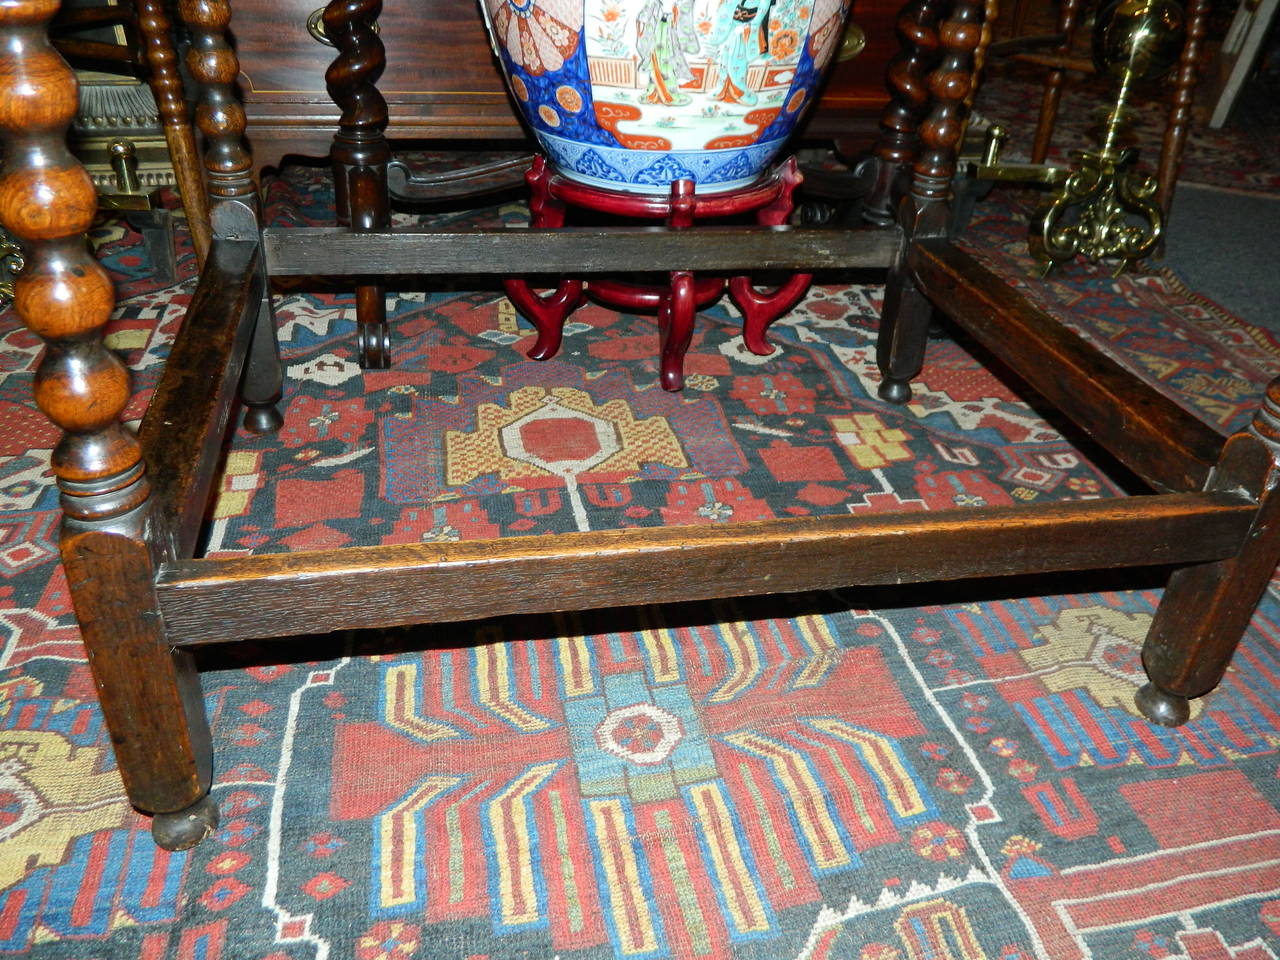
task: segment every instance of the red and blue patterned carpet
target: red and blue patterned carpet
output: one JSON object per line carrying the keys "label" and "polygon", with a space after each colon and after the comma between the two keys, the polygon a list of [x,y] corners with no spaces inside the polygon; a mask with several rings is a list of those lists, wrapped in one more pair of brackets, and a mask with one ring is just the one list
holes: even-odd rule
{"label": "red and blue patterned carpet", "polygon": [[[121,794],[56,557],[56,497],[47,468],[53,434],[28,399],[39,344],[6,312],[0,324],[0,953],[53,960],[449,960],[715,958],[790,960],[1276,960],[1280,947],[1280,604],[1267,597],[1227,679],[1177,732],[1149,727],[1133,710],[1141,644],[1161,581],[1141,574],[825,594],[314,638],[208,656],[203,681],[215,735],[220,831],[190,854],[159,853]],[[394,370],[362,373],[354,361],[353,311],[345,294],[284,290],[278,310],[288,375],[284,428],[277,438],[236,437],[208,535],[209,552],[283,551],[344,544],[535,535],[543,532],[1094,497],[1118,490],[1081,443],[951,338],[935,340],[913,404],[893,409],[874,399],[875,285],[822,285],[774,328],[774,356],[745,354],[729,306],[702,313],[680,396],[656,388],[654,322],[589,306],[574,316],[561,358],[541,365],[522,358],[532,333],[497,292],[391,292]],[[1025,225],[990,217],[971,233],[974,248],[1217,426],[1239,427],[1280,365],[1280,345],[1153,272],[1119,279],[1078,267],[1043,285],[1026,280]],[[137,237],[109,224],[96,237],[124,296],[110,335],[136,375],[131,417],[141,416],[192,286],[154,290]],[[323,175],[295,169],[270,190],[274,218],[322,222],[330,201]],[[519,220],[514,203],[469,219]]]}

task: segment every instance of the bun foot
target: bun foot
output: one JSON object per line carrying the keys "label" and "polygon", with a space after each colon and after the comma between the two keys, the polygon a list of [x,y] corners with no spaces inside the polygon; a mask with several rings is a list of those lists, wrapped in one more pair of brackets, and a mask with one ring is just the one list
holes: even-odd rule
{"label": "bun foot", "polygon": [[1188,698],[1162,691],[1149,681],[1139,689],[1135,696],[1135,703],[1142,715],[1151,722],[1166,727],[1177,727],[1186,722],[1190,715],[1190,707]]}
{"label": "bun foot", "polygon": [[158,846],[168,851],[180,851],[192,848],[212,833],[218,823],[217,805],[211,796],[207,794],[198,801],[187,808],[176,812],[155,814],[152,823],[153,838]]}
{"label": "bun foot", "polygon": [[260,405],[246,405],[244,417],[244,428],[254,434],[263,435],[274,433],[283,425],[283,417],[274,404]]}
{"label": "bun foot", "polygon": [[910,384],[906,381],[885,377],[878,388],[878,394],[881,399],[894,404],[901,405],[909,401],[912,395]]}

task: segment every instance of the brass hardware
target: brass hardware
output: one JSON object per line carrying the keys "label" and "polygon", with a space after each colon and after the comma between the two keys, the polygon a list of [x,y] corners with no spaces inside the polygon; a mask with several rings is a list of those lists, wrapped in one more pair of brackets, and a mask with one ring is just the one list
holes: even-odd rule
{"label": "brass hardware", "polygon": [[21,248],[4,231],[0,230],[0,307],[12,301],[14,293],[14,281],[25,265]]}
{"label": "brass hardware", "polygon": [[[306,27],[311,36],[317,41],[328,46],[334,46],[333,42],[326,36],[323,20],[325,8],[321,7],[313,11],[307,18]],[[375,21],[371,25],[374,32],[380,32],[379,22]]]}
{"label": "brass hardware", "polygon": [[853,21],[849,21],[844,29],[836,56],[837,61],[843,62],[852,60],[859,56],[866,45],[866,35],[864,30]]}
{"label": "brass hardware", "polygon": [[1137,170],[1138,150],[1119,144],[1133,120],[1127,102],[1134,83],[1159,77],[1177,61],[1185,30],[1183,10],[1176,0],[1114,0],[1098,13],[1092,38],[1092,53],[1097,69],[1119,80],[1115,103],[1107,115],[1098,149],[1072,152],[1073,168],[1057,192],[1035,213],[1030,226],[1029,247],[1042,264],[1042,276],[1057,263],[1082,255],[1091,261],[1114,260],[1116,274],[1154,249],[1163,233],[1163,212],[1155,199],[1159,186],[1157,179]]}
{"label": "brass hardware", "polygon": [[115,182],[113,193],[99,193],[98,201],[100,209],[118,211],[143,211],[152,209],[151,191],[143,189],[139,177],[135,144],[127,139],[120,138],[109,142],[108,151]]}
{"label": "brass hardware", "polygon": [[968,174],[973,180],[1015,183],[1056,185],[1064,181],[1069,173],[1065,168],[1053,167],[1043,164],[1005,162],[1000,155],[1009,136],[1002,126],[992,124],[987,130],[980,161],[969,165]]}

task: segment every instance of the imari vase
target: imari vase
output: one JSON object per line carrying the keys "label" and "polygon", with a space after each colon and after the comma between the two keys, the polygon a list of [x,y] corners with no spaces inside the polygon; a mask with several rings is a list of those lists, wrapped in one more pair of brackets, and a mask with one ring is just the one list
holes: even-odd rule
{"label": "imari vase", "polygon": [[636,193],[667,194],[673,180],[692,179],[699,193],[727,191],[750,184],[771,164],[813,99],[839,42],[848,0],[480,0],[492,42],[515,100],[553,166],[565,176],[598,187]]}

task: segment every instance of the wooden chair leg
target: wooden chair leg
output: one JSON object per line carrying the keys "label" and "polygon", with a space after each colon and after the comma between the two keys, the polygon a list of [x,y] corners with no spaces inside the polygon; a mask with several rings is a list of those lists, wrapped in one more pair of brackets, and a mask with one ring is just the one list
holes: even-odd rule
{"label": "wooden chair leg", "polygon": [[1170,211],[1190,122],[1195,87],[1199,77],[1209,5],[1208,0],[1191,0],[1187,15],[1187,33],[1174,80],[1174,90],[1160,156],[1158,175],[1158,203],[1167,218]]}
{"label": "wooden chair leg", "polygon": [[[386,66],[385,49],[373,26],[382,8],[381,0],[330,0],[324,14],[325,32],[339,52],[325,75],[330,96],[342,111],[331,152],[335,180],[344,185],[338,193],[347,209],[338,213],[356,233],[383,230],[390,226],[390,205],[387,174],[391,153],[384,134],[388,121],[387,104],[375,84]],[[382,370],[390,366],[390,343],[385,304],[385,290],[380,284],[369,282],[356,285],[356,306],[362,367]]]}
{"label": "wooden chair leg", "polygon": [[1136,704],[1149,721],[1175,727],[1189,719],[1189,699],[1204,695],[1218,685],[1280,560],[1280,378],[1269,385],[1264,403],[1248,428],[1229,440],[1206,488],[1214,490],[1244,490],[1252,492],[1259,502],[1251,533],[1238,557],[1180,569],[1172,575],[1142,649],[1149,682],[1137,693]]}
{"label": "wooden chair leg", "polygon": [[250,431],[257,434],[275,433],[284,423],[278,407],[283,391],[283,370],[279,354],[276,321],[269,294],[264,295],[260,306],[241,387],[241,397],[245,405],[244,426]]}
{"label": "wooden chair leg", "polygon": [[[1050,68],[1046,76],[1040,110],[1031,151],[1031,162],[1035,164],[1043,163],[1049,151],[1067,71],[1060,68]],[[1055,52],[1058,57],[1066,58],[1070,55],[1079,17],[1081,0],[1061,0],[1057,30],[1065,39]]]}
{"label": "wooden chair leg", "polygon": [[166,142],[199,266],[204,266],[211,240],[210,208],[201,172],[195,141],[173,46],[171,26],[161,0],[136,0],[138,25],[149,70],[149,84],[156,101]]}
{"label": "wooden chair leg", "polygon": [[96,210],[96,193],[86,173],[65,147],[65,133],[77,105],[75,76],[47,42],[47,24],[59,6],[57,0],[12,0],[0,6],[0,31],[6,62],[0,74],[0,125],[9,162],[0,186],[0,220],[24,245],[28,265],[16,284],[14,304],[22,320],[48,346],[35,379],[36,402],[64,433],[51,458],[64,512],[61,548],[73,602],[126,791],[133,805],[154,815],[157,841],[171,850],[192,846],[214,828],[217,813],[208,795],[211,778],[210,739],[197,677],[187,654],[169,650],[155,598],[153,553],[146,539],[151,511],[150,491],[137,438],[119,422],[130,393],[127,369],[103,344],[102,333],[115,300],[109,276],[88,254],[84,235]]}
{"label": "wooden chair leg", "polygon": [[921,152],[914,165],[911,192],[904,200],[900,211],[905,245],[890,270],[877,343],[877,361],[882,377],[878,392],[882,399],[901,404],[911,397],[909,382],[920,372],[927,343],[933,307],[917,288],[910,267],[910,246],[917,241],[945,242],[949,228],[951,187],[967,101],[974,82],[973,59],[982,39],[985,10],[983,0],[957,0],[939,32],[943,46],[942,58],[927,80],[933,108],[919,130]]}
{"label": "wooden chair leg", "polygon": [[896,220],[896,188],[916,157],[918,148],[917,128],[929,101],[927,74],[936,63],[939,44],[937,26],[943,7],[941,0],[913,0],[900,11],[896,25],[902,46],[890,61],[887,71],[890,101],[882,113],[880,121],[881,132],[874,149],[867,175],[869,187],[862,214],[868,222],[886,226]]}
{"label": "wooden chair leg", "polygon": [[[225,34],[231,13],[226,0],[179,0],[179,12],[193,39],[188,56],[188,71],[199,86],[200,106],[196,116],[207,145],[204,165],[211,205],[211,223],[215,236],[244,238],[260,236],[261,222],[260,198],[253,176],[252,158],[243,139],[247,122],[234,88],[239,64]],[[281,394],[282,375],[273,313],[269,299],[269,284],[264,283],[264,295],[241,388],[241,399],[247,404],[246,427],[255,432],[272,432],[283,423],[276,406]]]}

